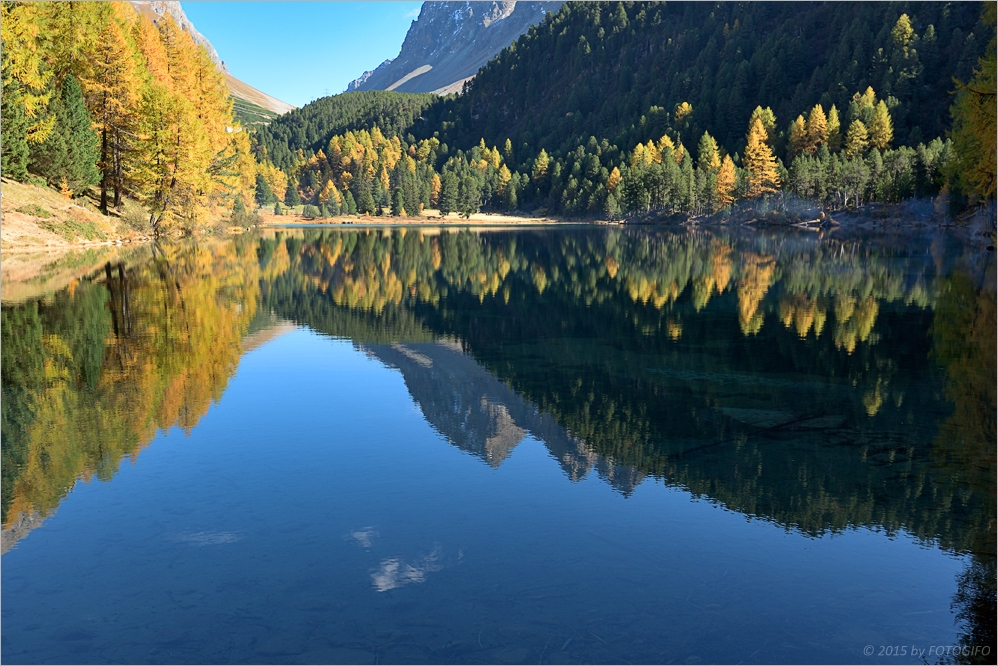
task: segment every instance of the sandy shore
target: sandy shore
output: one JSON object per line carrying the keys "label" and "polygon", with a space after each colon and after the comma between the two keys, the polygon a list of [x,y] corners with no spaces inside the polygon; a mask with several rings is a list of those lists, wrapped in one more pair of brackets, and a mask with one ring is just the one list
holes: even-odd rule
{"label": "sandy shore", "polygon": [[525,216],[490,213],[474,213],[468,219],[454,212],[442,217],[436,210],[427,210],[424,215],[417,217],[400,217],[359,215],[349,216],[339,216],[322,219],[306,219],[298,215],[279,215],[259,213],[265,226],[288,225],[353,225],[376,226],[421,225],[440,226],[444,225],[467,226],[525,226],[579,224],[579,222],[567,222],[557,218],[542,216]]}

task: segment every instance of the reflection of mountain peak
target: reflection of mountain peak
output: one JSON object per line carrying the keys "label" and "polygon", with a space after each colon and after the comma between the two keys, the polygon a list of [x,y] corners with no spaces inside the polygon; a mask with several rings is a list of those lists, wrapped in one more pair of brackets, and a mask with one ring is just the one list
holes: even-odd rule
{"label": "reflection of mountain peak", "polygon": [[387,365],[400,370],[410,394],[430,424],[452,444],[497,468],[528,433],[543,442],[572,481],[583,479],[593,467],[613,488],[628,496],[645,475],[630,466],[617,465],[589,451],[584,442],[572,436],[549,415],[543,413],[486,370],[473,358],[463,352],[461,343],[453,340],[442,340],[434,343],[378,345],[364,346],[367,352]]}

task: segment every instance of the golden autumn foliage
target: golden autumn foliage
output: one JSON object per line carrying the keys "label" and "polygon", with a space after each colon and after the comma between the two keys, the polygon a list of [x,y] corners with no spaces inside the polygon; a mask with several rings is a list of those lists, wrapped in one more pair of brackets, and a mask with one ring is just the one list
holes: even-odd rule
{"label": "golden autumn foliage", "polygon": [[[218,401],[242,354],[242,342],[259,302],[259,269],[256,255],[228,241],[207,245],[195,244],[158,247],[149,261],[136,268],[108,266],[104,281],[80,284],[60,294],[51,306],[42,306],[41,320],[54,322],[41,327],[38,345],[28,351],[37,358],[40,374],[26,385],[33,418],[23,433],[24,462],[12,487],[4,518],[7,523],[22,513],[45,513],[57,506],[79,477],[110,480],[123,456],[134,458],[157,434],[178,426],[189,433],[212,404]],[[37,314],[21,322],[21,335],[28,335],[41,324]],[[61,329],[55,322],[63,321],[82,328]],[[38,304],[32,304],[29,311],[38,312]]]}
{"label": "golden autumn foliage", "polygon": [[736,172],[734,163],[730,156],[726,155],[722,162],[717,176],[716,191],[716,201],[717,211],[729,206],[733,203],[734,199],[733,195],[736,184]]}
{"label": "golden autumn foliage", "polygon": [[206,52],[166,13],[154,22],[126,2],[74,3],[7,3],[3,4],[4,84],[17,83],[26,115],[34,123],[29,129],[29,139],[41,139],[52,119],[45,109],[47,93],[39,94],[52,78],[57,82],[71,74],[79,83],[99,142],[100,207],[106,214],[112,206],[122,211],[124,197],[138,198],[151,212],[150,225],[157,234],[175,229],[192,230],[229,211],[236,197],[254,193],[256,168],[245,136],[233,121],[231,101],[224,76]]}
{"label": "golden autumn foliage", "polygon": [[748,193],[750,197],[778,191],[780,183],[776,159],[766,142],[767,134],[761,118],[756,118],[751,125],[748,136],[748,141],[743,158],[743,164],[749,172],[749,189]]}

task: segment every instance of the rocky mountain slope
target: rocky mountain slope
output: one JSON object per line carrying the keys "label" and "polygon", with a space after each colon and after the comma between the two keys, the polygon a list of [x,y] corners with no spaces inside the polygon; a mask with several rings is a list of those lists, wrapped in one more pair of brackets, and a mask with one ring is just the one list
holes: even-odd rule
{"label": "rocky mountain slope", "polygon": [[224,74],[231,94],[235,99],[240,99],[278,114],[286,113],[296,107],[264,93],[233,77],[229,72],[224,62],[208,39],[200,34],[186,15],[179,1],[153,0],[135,0],[129,3],[140,13],[148,16],[155,22],[165,15],[169,15],[183,29],[189,33],[196,43],[204,47],[212,59]]}
{"label": "rocky mountain slope", "polygon": [[403,92],[436,92],[440,94],[459,91],[463,82],[474,76],[482,65],[528,30],[530,26],[539,23],[547,13],[557,11],[563,2],[494,1],[490,2],[424,2],[417,20],[412,23],[398,56],[383,63],[373,71],[366,72],[348,85],[347,91],[396,90]]}

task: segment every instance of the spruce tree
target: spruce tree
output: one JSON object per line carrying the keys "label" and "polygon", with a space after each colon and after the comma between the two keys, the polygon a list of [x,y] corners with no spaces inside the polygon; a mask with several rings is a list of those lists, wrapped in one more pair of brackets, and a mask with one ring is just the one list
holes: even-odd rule
{"label": "spruce tree", "polygon": [[284,199],[285,204],[290,207],[301,205],[302,201],[295,182],[289,180],[285,194]]}
{"label": "spruce tree", "polygon": [[441,214],[445,216],[449,213],[458,209],[459,182],[457,176],[451,171],[444,173],[441,179],[441,188],[438,207]]}
{"label": "spruce tree", "polygon": [[0,142],[0,171],[4,177],[19,181],[25,181],[27,177],[27,168],[29,157],[29,150],[27,140],[27,134],[28,124],[20,91],[20,87],[16,82],[4,83],[3,93],[0,97],[0,120],[3,130],[3,136]]}
{"label": "spruce tree", "polygon": [[272,203],[276,198],[269,184],[261,173],[257,173],[256,178],[256,184],[255,199],[258,204],[262,206]]}
{"label": "spruce tree", "polygon": [[405,215],[404,199],[402,190],[400,187],[396,187],[393,191],[392,195],[391,214],[396,217]]}
{"label": "spruce tree", "polygon": [[78,192],[98,183],[101,178],[96,166],[100,153],[97,137],[92,127],[92,121],[86,109],[81,88],[75,78],[70,74],[65,77],[58,96],[54,96],[49,108],[55,118],[54,130],[45,140],[31,151],[29,170],[43,177],[52,185],[64,183],[70,190]]}
{"label": "spruce tree", "polygon": [[463,177],[460,182],[459,201],[459,212],[467,219],[472,214],[478,212],[481,204],[481,189],[475,177],[469,174]]}

